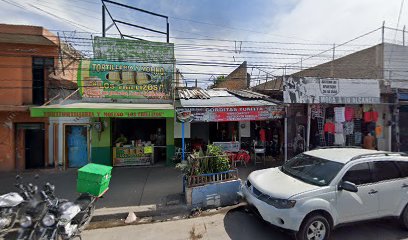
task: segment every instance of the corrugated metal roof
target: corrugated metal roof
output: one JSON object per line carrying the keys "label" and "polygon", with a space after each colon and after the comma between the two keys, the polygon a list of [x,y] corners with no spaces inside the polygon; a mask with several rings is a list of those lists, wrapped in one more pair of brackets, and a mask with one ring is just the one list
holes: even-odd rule
{"label": "corrugated metal roof", "polygon": [[243,98],[256,99],[267,99],[268,97],[269,96],[265,95],[255,92],[248,90],[229,90],[227,91],[233,94]]}
{"label": "corrugated metal roof", "polygon": [[211,97],[206,90],[199,88],[187,89],[189,88],[186,88],[182,89],[178,89],[177,94],[178,92],[178,98],[181,99],[208,99]]}

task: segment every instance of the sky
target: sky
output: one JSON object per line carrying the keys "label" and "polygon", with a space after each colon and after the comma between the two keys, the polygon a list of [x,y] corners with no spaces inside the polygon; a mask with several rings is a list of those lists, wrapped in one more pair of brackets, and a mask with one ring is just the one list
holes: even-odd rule
{"label": "sky", "polygon": [[[336,58],[380,42],[382,37],[380,30],[341,46],[341,44],[359,36],[381,27],[384,20],[387,27],[402,29],[403,25],[408,25],[408,1],[398,0],[239,0],[125,0],[116,0],[122,3],[169,16],[171,42],[175,42],[178,67],[185,75],[188,82],[198,78],[201,84],[207,84],[218,75],[227,74],[243,61],[246,60],[251,68],[247,71],[259,79],[265,77],[267,71],[270,75],[280,75],[287,71],[296,71],[331,59],[333,55],[332,47],[336,46],[334,54]],[[59,33],[69,40],[79,36],[99,35],[101,31],[101,0],[0,0],[1,14],[0,23],[38,25]],[[117,19],[164,31],[166,22],[162,19],[120,8],[107,4],[112,15]],[[149,32],[136,30],[122,25],[120,29],[125,33],[149,40],[165,41],[164,37]],[[387,29],[385,36],[386,41],[402,44],[402,34]],[[72,44],[81,50],[91,44],[77,41]],[[107,33],[118,34],[114,26]],[[330,51],[321,54],[325,49]]]}

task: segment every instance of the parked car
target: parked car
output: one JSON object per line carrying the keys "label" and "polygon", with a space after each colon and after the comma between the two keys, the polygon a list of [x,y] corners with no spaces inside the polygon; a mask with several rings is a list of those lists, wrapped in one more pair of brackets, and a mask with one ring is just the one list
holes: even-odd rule
{"label": "parked car", "polygon": [[386,217],[394,217],[400,220],[404,227],[408,229],[408,156],[402,153],[395,153],[353,148],[327,148],[304,152],[288,161],[281,167],[271,168],[252,172],[245,183],[241,187],[241,194],[251,206],[255,207],[265,221],[281,228],[293,231],[298,240],[324,240],[328,239],[333,228],[342,224]]}

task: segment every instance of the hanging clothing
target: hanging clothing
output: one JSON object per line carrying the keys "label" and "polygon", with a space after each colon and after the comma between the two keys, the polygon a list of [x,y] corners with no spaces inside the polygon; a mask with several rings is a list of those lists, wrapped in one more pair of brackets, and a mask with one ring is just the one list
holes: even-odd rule
{"label": "hanging clothing", "polygon": [[336,107],[334,108],[335,116],[335,122],[345,122],[345,107]]}
{"label": "hanging clothing", "polygon": [[355,106],[354,109],[354,118],[358,119],[362,119],[363,117],[363,109],[361,107],[357,106]]}
{"label": "hanging clothing", "polygon": [[324,132],[333,133],[335,133],[335,124],[332,122],[326,122],[324,126]]}
{"label": "hanging clothing", "polygon": [[334,116],[334,111],[333,107],[327,107],[326,109],[325,116],[326,114],[326,118],[333,118]]}
{"label": "hanging clothing", "polygon": [[336,145],[344,145],[345,141],[344,136],[342,133],[338,133],[334,134],[334,140],[335,138],[334,143]]}
{"label": "hanging clothing", "polygon": [[354,141],[355,139],[353,134],[349,135],[346,135],[346,146],[353,146],[355,145],[355,141]]}
{"label": "hanging clothing", "polygon": [[344,125],[344,134],[349,135],[353,134],[354,130],[354,122],[352,121],[347,121],[349,122],[345,122]]}
{"label": "hanging clothing", "polygon": [[367,122],[376,122],[378,119],[378,112],[372,111],[368,111],[370,112],[364,112],[364,121]]}
{"label": "hanging clothing", "polygon": [[378,138],[382,136],[383,128],[381,125],[377,125],[375,129],[375,136]]}
{"label": "hanging clothing", "polygon": [[335,125],[335,133],[343,133],[343,124],[338,122],[336,122]]}
{"label": "hanging clothing", "polygon": [[354,119],[353,124],[354,122],[354,132],[362,132],[362,120],[360,119]]}
{"label": "hanging clothing", "polygon": [[355,145],[361,145],[362,143],[362,133],[360,132],[355,132],[354,135],[354,141]]}
{"label": "hanging clothing", "polygon": [[322,118],[323,116],[323,109],[322,105],[318,104],[315,104],[311,105],[311,115],[312,119],[318,118]]}
{"label": "hanging clothing", "polygon": [[345,120],[348,121],[352,121],[354,117],[354,108],[350,107],[345,107]]}
{"label": "hanging clothing", "polygon": [[366,123],[367,130],[370,134],[371,133],[372,136],[375,136],[376,123],[375,122],[371,122],[367,124]]}
{"label": "hanging clothing", "polygon": [[261,128],[263,129],[260,129],[259,134],[259,138],[261,142],[265,142],[266,140],[266,133],[265,129]]}
{"label": "hanging clothing", "polygon": [[325,140],[326,146],[333,146],[334,140],[334,134],[329,132],[326,132],[325,135]]}

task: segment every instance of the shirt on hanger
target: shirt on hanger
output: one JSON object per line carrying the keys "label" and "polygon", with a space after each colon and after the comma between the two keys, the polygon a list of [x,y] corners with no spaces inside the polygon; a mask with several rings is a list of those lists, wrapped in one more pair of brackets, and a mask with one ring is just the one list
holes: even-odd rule
{"label": "shirt on hanger", "polygon": [[333,133],[335,132],[335,126],[333,122],[327,122],[326,124],[325,122],[324,128],[324,132]]}
{"label": "shirt on hanger", "polygon": [[378,119],[378,112],[372,111],[368,112],[364,112],[364,121],[367,122],[376,122]]}
{"label": "shirt on hanger", "polygon": [[325,112],[326,118],[333,118],[334,116],[334,111],[333,107],[327,107]]}
{"label": "shirt on hanger", "polygon": [[344,134],[349,135],[353,134],[354,130],[354,122],[350,121],[349,122],[345,122],[344,125]]}
{"label": "shirt on hanger", "polygon": [[334,108],[335,116],[335,122],[344,122],[345,120],[345,107],[336,107]]}
{"label": "shirt on hanger", "polygon": [[354,108],[350,107],[345,107],[345,120],[347,121],[351,121],[354,117]]}
{"label": "shirt on hanger", "polygon": [[343,133],[343,124],[342,123],[336,122],[335,125],[335,132],[338,133]]}
{"label": "shirt on hanger", "polygon": [[344,145],[345,141],[344,136],[342,133],[337,133],[333,136],[335,137],[334,142],[335,145]]}
{"label": "shirt on hanger", "polygon": [[261,142],[265,142],[266,140],[266,134],[265,129],[261,129],[259,132],[259,137]]}
{"label": "shirt on hanger", "polygon": [[361,145],[362,141],[362,133],[360,132],[355,132],[354,135],[354,140],[356,145]]}
{"label": "shirt on hanger", "polygon": [[355,107],[354,108],[354,118],[358,119],[362,119],[363,117],[363,109],[361,107],[357,106]]}
{"label": "shirt on hanger", "polygon": [[377,125],[375,129],[375,133],[377,138],[382,136],[383,128],[381,125]]}

